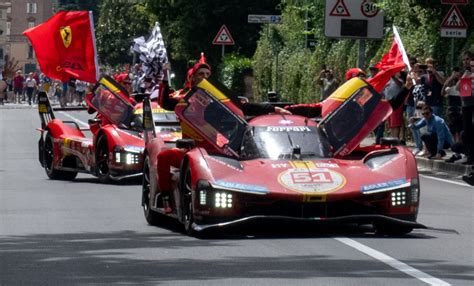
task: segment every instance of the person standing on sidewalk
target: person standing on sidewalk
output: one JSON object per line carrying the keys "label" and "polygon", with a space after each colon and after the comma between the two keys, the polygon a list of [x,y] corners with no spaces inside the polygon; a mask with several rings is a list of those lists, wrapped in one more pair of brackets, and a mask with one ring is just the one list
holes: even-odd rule
{"label": "person standing on sidewalk", "polygon": [[13,79],[13,88],[14,98],[13,102],[20,103],[24,100],[23,96],[24,88],[24,83],[25,79],[22,74],[22,71],[20,70],[19,69],[16,73],[15,77]]}
{"label": "person standing on sidewalk", "polygon": [[8,85],[5,79],[5,72],[2,72],[2,76],[0,80],[0,105],[4,105],[4,101],[8,100],[7,99],[7,93]]}
{"label": "person standing on sidewalk", "polygon": [[459,91],[461,96],[462,108],[462,117],[465,142],[467,159],[463,164],[471,165],[474,164],[474,93],[474,55],[471,51],[467,51],[463,53],[463,65],[465,70],[461,78],[458,82],[457,87]]}
{"label": "person standing on sidewalk", "polygon": [[33,97],[36,91],[37,87],[37,81],[33,78],[34,75],[31,71],[25,81],[26,93],[28,100],[28,104],[31,105],[32,103]]}

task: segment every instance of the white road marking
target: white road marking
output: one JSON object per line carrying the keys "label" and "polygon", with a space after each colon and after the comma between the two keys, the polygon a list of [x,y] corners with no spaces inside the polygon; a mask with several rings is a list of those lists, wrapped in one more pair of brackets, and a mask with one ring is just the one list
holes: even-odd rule
{"label": "white road marking", "polygon": [[90,125],[86,123],[65,112],[63,111],[58,112],[65,116],[71,119],[79,124],[84,126],[86,128],[90,127],[88,126]]}
{"label": "white road marking", "polygon": [[443,179],[431,176],[425,175],[421,175],[420,173],[420,176],[431,179],[444,182],[453,184],[461,186],[470,187],[472,187],[471,186],[465,183],[455,181],[446,179]]}
{"label": "white road marking", "polygon": [[363,253],[384,263],[419,280],[420,280],[430,285],[452,285],[446,282],[414,268],[385,254],[362,244],[354,240],[348,238],[342,237],[336,237],[334,239]]}

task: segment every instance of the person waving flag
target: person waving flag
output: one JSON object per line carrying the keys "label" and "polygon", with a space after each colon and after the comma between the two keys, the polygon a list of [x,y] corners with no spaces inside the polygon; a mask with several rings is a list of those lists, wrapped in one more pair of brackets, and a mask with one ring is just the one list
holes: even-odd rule
{"label": "person waving flag", "polygon": [[86,82],[95,83],[98,79],[98,63],[93,20],[91,11],[62,11],[57,13],[47,21],[37,26],[30,28],[22,33],[30,40],[34,50],[42,72],[49,77],[66,82],[72,77]]}

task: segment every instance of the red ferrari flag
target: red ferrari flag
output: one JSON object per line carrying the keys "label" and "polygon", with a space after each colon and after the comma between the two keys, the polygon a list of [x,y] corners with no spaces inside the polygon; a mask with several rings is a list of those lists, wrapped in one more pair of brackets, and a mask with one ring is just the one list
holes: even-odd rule
{"label": "red ferrari flag", "polygon": [[63,82],[68,81],[71,77],[88,82],[93,83],[97,82],[98,78],[98,65],[92,12],[88,11],[61,11],[56,14],[47,21],[37,26],[22,32],[30,41],[33,47],[42,72],[49,77],[57,79]]}
{"label": "red ferrari flag", "polygon": [[406,53],[402,42],[397,30],[395,26],[393,28],[394,38],[390,49],[375,66],[381,71],[367,81],[380,93],[392,76],[402,70],[407,66],[410,68],[408,57]]}

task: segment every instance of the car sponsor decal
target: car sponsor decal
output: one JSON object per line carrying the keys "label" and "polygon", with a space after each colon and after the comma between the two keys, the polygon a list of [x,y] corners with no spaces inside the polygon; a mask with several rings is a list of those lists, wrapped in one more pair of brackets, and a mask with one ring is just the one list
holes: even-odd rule
{"label": "car sponsor decal", "polygon": [[397,188],[406,187],[410,186],[410,184],[405,178],[401,178],[403,179],[400,179],[389,181],[371,184],[365,185],[361,187],[361,192],[365,194],[367,194],[385,191],[392,190]]}
{"label": "car sponsor decal", "polygon": [[233,182],[226,181],[222,180],[218,180],[215,184],[218,188],[219,186],[224,188],[233,189],[237,191],[241,190],[242,191],[259,194],[265,194],[269,192],[267,188],[263,186]]}
{"label": "car sponsor decal", "polygon": [[310,128],[306,126],[267,126],[266,131],[269,132],[312,132]]}
{"label": "car sponsor decal", "polygon": [[[152,111],[152,113],[174,113],[172,112],[171,112],[162,108],[153,108]],[[139,108],[135,109],[133,113],[136,115],[138,115],[143,114],[143,110],[142,108]]]}
{"label": "car sponsor decal", "polygon": [[294,191],[305,193],[319,194],[333,192],[343,187],[346,183],[346,178],[339,173],[327,168],[300,168],[295,168],[289,169],[281,173],[278,177],[278,182],[283,186]]}

